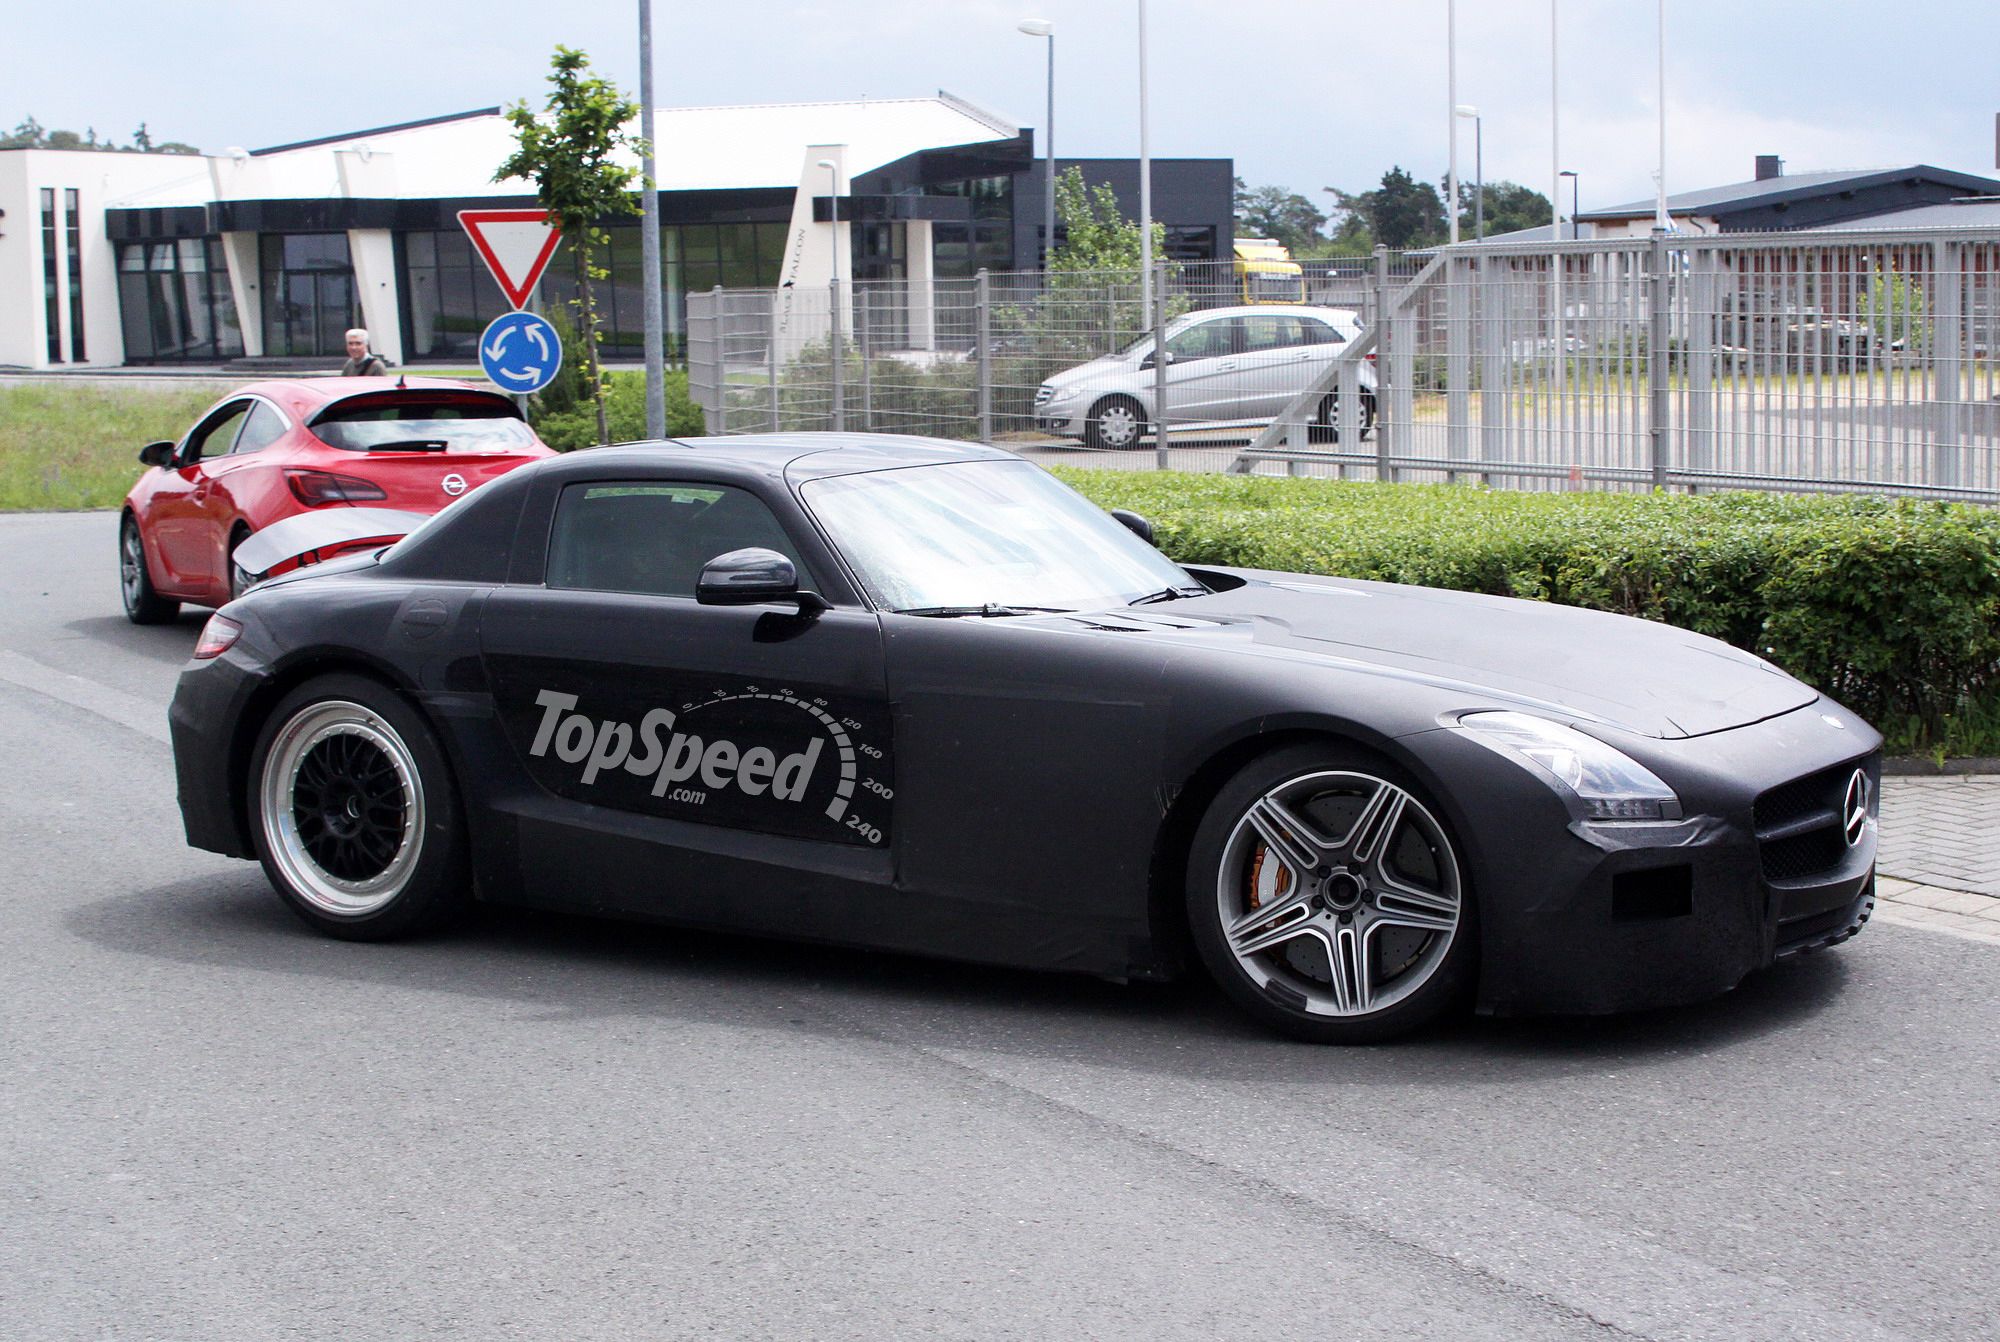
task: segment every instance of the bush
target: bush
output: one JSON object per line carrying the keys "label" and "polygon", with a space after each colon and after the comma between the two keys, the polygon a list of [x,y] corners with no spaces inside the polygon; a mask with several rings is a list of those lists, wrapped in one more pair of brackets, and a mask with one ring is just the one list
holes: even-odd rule
{"label": "bush", "polygon": [[[613,443],[646,438],[644,376],[642,372],[615,371],[605,373],[607,425]],[[570,401],[573,408],[560,412],[541,411],[530,415],[537,432],[547,445],[561,452],[598,445],[594,402],[586,398]],[[669,437],[699,436],[706,432],[703,415],[690,398],[686,371],[668,369],[663,376],[666,395],[666,432]]]}
{"label": "bush", "polygon": [[1861,496],[1562,494],[1507,493],[1467,487],[1061,470],[1062,478],[1105,507],[1130,507],[1152,518],[1161,547],[1179,560],[1394,581],[1551,601],[1664,621],[1755,651],[1870,718],[1898,749],[1991,749],[1990,729],[2000,697],[2000,514],[1965,505]]}

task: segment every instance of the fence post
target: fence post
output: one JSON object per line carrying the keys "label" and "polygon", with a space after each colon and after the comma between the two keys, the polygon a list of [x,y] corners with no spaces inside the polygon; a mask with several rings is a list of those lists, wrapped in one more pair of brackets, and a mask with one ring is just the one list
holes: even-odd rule
{"label": "fence post", "polygon": [[835,432],[845,431],[844,395],[844,355],[840,319],[840,283],[837,278],[829,281],[829,305],[832,409],[832,427]]}
{"label": "fence post", "polygon": [[1935,486],[1956,486],[1960,480],[1959,461],[1963,444],[1964,356],[1962,299],[1964,278],[1961,244],[1941,240],[1932,244],[1932,282],[1930,290],[1933,365],[1931,391],[1933,428],[1929,483]]}
{"label": "fence post", "polygon": [[861,371],[862,411],[862,426],[864,431],[872,431],[872,382],[870,360],[871,341],[870,322],[870,292],[857,282],[855,286],[857,310],[856,317],[856,341]]}
{"label": "fence post", "polygon": [[1155,263],[1153,290],[1154,311],[1147,316],[1152,325],[1154,340],[1154,366],[1156,469],[1164,471],[1171,469],[1168,429],[1169,417],[1167,366],[1164,337],[1166,300],[1165,290],[1166,266],[1163,260]]}
{"label": "fence post", "polygon": [[1411,431],[1410,420],[1413,409],[1410,381],[1414,368],[1410,347],[1412,331],[1405,333],[1404,323],[1391,313],[1388,249],[1380,244],[1375,249],[1375,285],[1378,340],[1377,377],[1377,480],[1392,481],[1397,477],[1391,461]]}
{"label": "fence post", "polygon": [[727,363],[727,324],[725,319],[722,287],[718,284],[710,290],[710,312],[716,373],[715,410],[716,433],[728,434]]}
{"label": "fence post", "polygon": [[781,430],[780,362],[779,358],[777,309],[774,303],[769,306],[767,321],[767,360],[770,431],[775,433]]}
{"label": "fence post", "polygon": [[[1720,304],[1720,254],[1709,247],[1691,252],[1686,334],[1684,339],[1687,388],[1686,470],[1695,475],[1716,469],[1715,374],[1719,355],[1717,334],[1722,315]],[[1700,492],[1701,485],[1691,483],[1689,492]]]}
{"label": "fence post", "polygon": [[[1453,256],[1446,262],[1446,355],[1443,369],[1446,382],[1447,455],[1455,465],[1471,457],[1471,371],[1473,364],[1470,351],[1472,324],[1471,301],[1477,263],[1471,258]],[[1447,472],[1448,483],[1458,483],[1460,472],[1456,469]]]}
{"label": "fence post", "polygon": [[981,442],[990,444],[993,438],[993,413],[990,323],[990,279],[988,270],[983,267],[976,272],[975,309],[977,376],[977,407],[978,437]]}
{"label": "fence post", "polygon": [[1646,365],[1648,384],[1648,431],[1650,440],[1652,485],[1656,490],[1667,488],[1671,447],[1671,415],[1669,310],[1671,298],[1667,234],[1663,228],[1652,229],[1648,254],[1648,341]]}
{"label": "fence post", "polygon": [[[1506,306],[1509,289],[1504,277],[1511,264],[1509,259],[1488,255],[1477,259],[1478,295],[1478,346],[1480,375],[1480,459],[1487,465],[1507,458],[1507,417],[1506,386],[1509,375],[1505,354]],[[1480,483],[1490,485],[1492,476],[1482,471]]]}

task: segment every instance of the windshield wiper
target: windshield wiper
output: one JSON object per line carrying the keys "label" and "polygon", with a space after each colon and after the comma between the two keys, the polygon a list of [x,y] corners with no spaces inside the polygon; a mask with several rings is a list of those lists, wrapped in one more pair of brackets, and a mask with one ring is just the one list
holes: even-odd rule
{"label": "windshield wiper", "polygon": [[1046,613],[1072,613],[1073,608],[1064,608],[1006,605],[995,603],[986,603],[978,605],[957,605],[902,609],[894,613],[928,617],[956,617],[967,616],[988,617],[1009,616]]}
{"label": "windshield wiper", "polygon": [[1208,596],[1208,589],[1203,586],[1178,586],[1178,588],[1161,588],[1156,592],[1149,592],[1144,596],[1136,596],[1127,602],[1125,606],[1151,606],[1156,602],[1177,602],[1186,596]]}

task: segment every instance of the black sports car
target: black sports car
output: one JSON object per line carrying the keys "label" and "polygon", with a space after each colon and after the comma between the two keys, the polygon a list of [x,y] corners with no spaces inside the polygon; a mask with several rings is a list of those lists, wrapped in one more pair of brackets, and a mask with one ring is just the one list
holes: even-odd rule
{"label": "black sports car", "polygon": [[192,845],[260,862],[302,919],[332,936],[382,940],[438,925],[475,897],[1123,978],[1169,977],[1197,962],[1254,1018],[1307,1039],[1356,1042],[1401,1032],[1468,998],[1482,1010],[1603,1012],[1717,995],[1776,957],[1845,940],[1872,911],[1880,737],[1848,711],[1750,654],[1672,627],[1551,605],[1391,585],[1175,565],[1150,546],[1142,518],[1104,513],[1033,465],[998,450],[900,437],[802,434],[659,443],[577,453],[522,468],[467,496],[389,548],[274,577],[211,619],[171,709],[181,806]]}

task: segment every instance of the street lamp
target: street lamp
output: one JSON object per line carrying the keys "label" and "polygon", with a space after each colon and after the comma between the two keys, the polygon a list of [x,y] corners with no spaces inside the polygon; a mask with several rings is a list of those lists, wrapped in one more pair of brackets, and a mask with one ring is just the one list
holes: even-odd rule
{"label": "street lamp", "polygon": [[1455,117],[1471,119],[1475,125],[1475,239],[1483,241],[1483,124],[1478,108],[1468,105],[1457,105],[1454,109]]}
{"label": "street lamp", "polygon": [[1055,162],[1053,154],[1054,87],[1054,56],[1053,23],[1045,19],[1028,19],[1017,25],[1018,31],[1026,35],[1047,39],[1047,110],[1044,129],[1045,183],[1044,231],[1043,240],[1043,268],[1046,269],[1046,258],[1053,250],[1055,243]]}
{"label": "street lamp", "polygon": [[832,271],[829,308],[831,359],[832,419],[834,432],[844,431],[843,355],[839,315],[840,295],[840,241],[838,231],[839,171],[836,161],[822,158],[815,165],[828,171],[830,180],[829,221],[832,239],[831,252]]}
{"label": "street lamp", "polygon": [[1572,186],[1572,207],[1570,215],[1572,241],[1580,238],[1579,223],[1577,218],[1580,189],[1580,178],[1578,172],[1571,170],[1563,170],[1558,173],[1559,178],[1569,178]]}
{"label": "street lamp", "polygon": [[1461,109],[1456,106],[1456,41],[1455,0],[1447,0],[1447,97],[1453,113],[1448,117],[1448,241],[1455,245],[1459,240],[1459,213],[1460,209],[1457,149],[1457,124]]}

